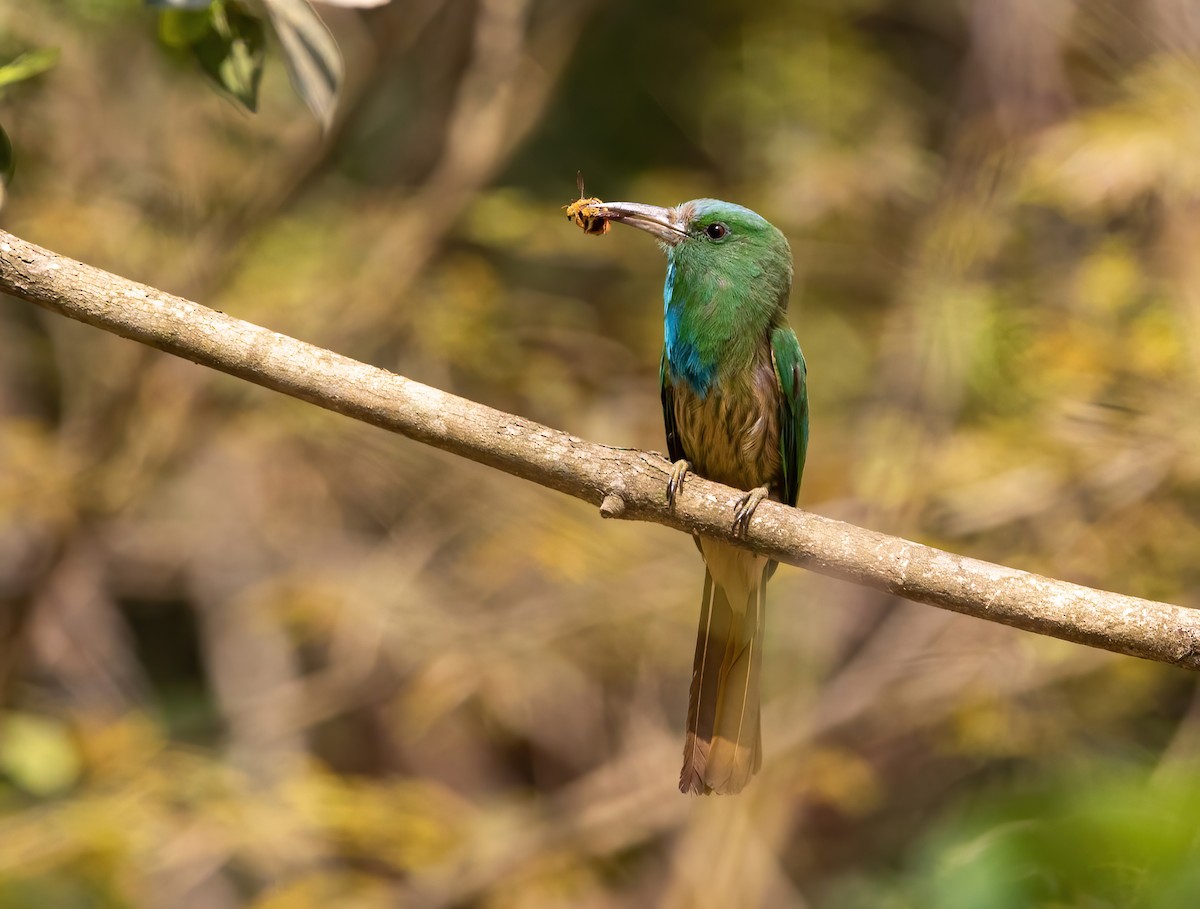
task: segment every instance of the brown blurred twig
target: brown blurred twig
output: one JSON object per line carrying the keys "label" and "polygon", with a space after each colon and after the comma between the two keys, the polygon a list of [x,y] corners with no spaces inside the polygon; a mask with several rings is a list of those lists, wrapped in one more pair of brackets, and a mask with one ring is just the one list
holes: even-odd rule
{"label": "brown blurred twig", "polygon": [[669,465],[659,454],[599,445],[441,391],[63,257],[0,230],[0,290],[69,317],[403,435],[599,505],[604,516],[644,520],[739,543],[781,561],[890,592],[920,602],[1082,644],[1200,670],[1200,611],[1093,589],[957,555],[771,502],[761,504],[744,540],[733,536],[731,515],[741,492],[698,478],[689,479],[673,510],[663,500]]}

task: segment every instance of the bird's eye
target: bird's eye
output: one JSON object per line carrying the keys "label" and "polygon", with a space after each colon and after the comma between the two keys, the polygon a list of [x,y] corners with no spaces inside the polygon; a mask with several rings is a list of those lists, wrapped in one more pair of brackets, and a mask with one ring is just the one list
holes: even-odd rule
{"label": "bird's eye", "polygon": [[713,240],[720,240],[725,238],[729,232],[727,226],[720,222],[716,222],[705,227],[705,232],[708,237]]}

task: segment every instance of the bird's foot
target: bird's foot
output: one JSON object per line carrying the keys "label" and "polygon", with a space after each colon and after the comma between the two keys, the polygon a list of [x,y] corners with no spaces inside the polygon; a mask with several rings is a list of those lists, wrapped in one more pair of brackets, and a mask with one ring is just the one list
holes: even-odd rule
{"label": "bird's foot", "polygon": [[733,531],[735,536],[745,536],[747,531],[749,522],[756,508],[769,495],[769,486],[763,485],[748,492],[738,501],[733,524]]}
{"label": "bird's foot", "polygon": [[674,510],[676,496],[681,487],[686,476],[691,470],[691,464],[685,458],[674,462],[672,466],[671,475],[666,488],[666,499],[669,510]]}

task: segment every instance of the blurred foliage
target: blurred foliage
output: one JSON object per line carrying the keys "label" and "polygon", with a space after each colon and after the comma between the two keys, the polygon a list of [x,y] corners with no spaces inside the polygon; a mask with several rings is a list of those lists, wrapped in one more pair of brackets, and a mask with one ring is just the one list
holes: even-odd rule
{"label": "blurred foliage", "polygon": [[1192,819],[1200,808],[1200,783],[1193,772],[1155,779],[1142,768],[1119,765],[1055,773],[1010,785],[1002,796],[990,792],[955,812],[956,816],[942,823],[916,846],[905,870],[876,881],[842,880],[832,901],[840,906],[876,909],[939,909],[943,907],[1089,906],[1169,909],[1189,905],[1200,890],[1200,852]]}
{"label": "blurred foliage", "polygon": [[53,49],[43,49],[25,53],[8,63],[0,67],[0,88],[31,78],[52,68],[58,62],[59,52]]}
{"label": "blurred foliage", "polygon": [[[266,31],[263,18],[253,14],[250,7],[236,0],[145,0],[150,7],[164,7],[158,15],[158,39],[165,48],[190,54],[217,86],[251,112],[257,111],[258,95],[265,59]],[[280,42],[281,51],[296,90],[326,129],[332,122],[345,68],[336,42],[308,0],[263,0],[262,4]],[[341,5],[377,5],[384,0],[323,0]]]}
{"label": "blurred foliage", "polygon": [[[0,907],[613,906],[1178,906],[1193,894],[1200,704],[1190,675],[953,616],[797,571],[772,581],[763,775],[737,799],[684,799],[674,790],[701,575],[692,543],[660,528],[604,522],[582,504],[7,299],[0,317]],[[44,246],[457,393],[610,444],[660,448],[661,254],[631,231],[585,238],[561,217],[581,169],[593,194],[662,204],[713,195],[752,205],[789,234],[799,270],[790,313],[810,363],[813,433],[803,506],[995,561],[1137,595],[1200,605],[1200,170],[1200,25],[1186,0],[926,3],[896,0],[793,0],[772,4],[406,0],[371,9],[321,8],[347,64],[336,117],[323,132],[287,84],[283,33],[266,33],[256,116],[210,90],[188,57],[213,13],[149,12],[140,0],[0,1],[0,61],[46,46],[62,51],[57,67],[4,96],[0,117],[23,158],[2,226]]]}
{"label": "blurred foliage", "polygon": [[[3,97],[5,87],[10,86],[38,75],[53,67],[58,61],[58,51],[53,49],[42,49],[24,53],[7,63],[0,65],[0,98]],[[15,167],[15,158],[11,142],[0,123],[0,208],[5,200],[5,185],[11,181]]]}
{"label": "blurred foliage", "polygon": [[192,51],[202,70],[219,86],[250,111],[255,111],[265,55],[265,34],[262,20],[244,12],[239,4],[228,4],[217,0],[203,10],[183,9],[165,9],[159,15],[158,38],[166,47]]}

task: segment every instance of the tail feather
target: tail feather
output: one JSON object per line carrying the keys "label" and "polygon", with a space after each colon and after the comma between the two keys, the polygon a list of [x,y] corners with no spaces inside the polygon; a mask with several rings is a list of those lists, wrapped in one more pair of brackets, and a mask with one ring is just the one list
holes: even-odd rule
{"label": "tail feather", "polygon": [[[714,730],[719,691],[720,675],[714,668],[719,667],[724,658],[732,613],[724,599],[724,595],[714,583],[710,572],[706,569],[699,627],[697,636],[684,749],[684,759],[680,780],[680,791],[702,793],[707,791],[704,775]],[[723,599],[720,604],[714,604],[714,594]]]}
{"label": "tail feather", "polygon": [[761,741],[759,689],[767,566],[755,561],[746,572],[723,572],[719,579],[713,576],[712,563],[707,567],[691,685],[680,789],[686,793],[738,793],[761,767]]}

